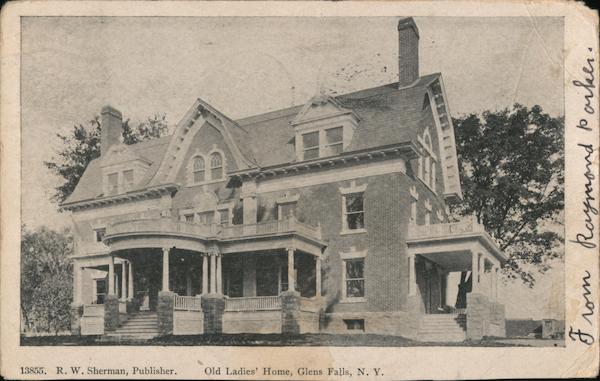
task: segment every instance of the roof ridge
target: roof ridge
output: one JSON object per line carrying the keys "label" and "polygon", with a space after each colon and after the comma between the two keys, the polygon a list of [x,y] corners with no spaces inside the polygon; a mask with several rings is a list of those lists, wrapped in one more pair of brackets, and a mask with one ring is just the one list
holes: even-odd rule
{"label": "roof ridge", "polygon": [[[289,107],[271,111],[261,114],[257,114],[238,119],[235,121],[242,127],[244,127],[263,122],[291,115],[293,109],[302,108],[307,102]],[[358,90],[351,92],[332,96],[332,98],[336,99],[344,97],[348,97],[354,94],[371,91],[377,89],[384,88],[393,85],[397,85],[399,82],[393,82],[369,88]],[[417,86],[421,81],[426,79],[429,77],[440,76],[440,71],[422,76],[411,86],[407,87],[390,89],[390,92],[395,90],[402,91],[411,89]],[[373,94],[366,94],[362,97],[352,98],[355,99],[364,99],[380,95],[382,93],[377,93]],[[253,118],[258,119],[243,125],[244,121],[253,119]],[[276,117],[268,117],[270,113],[271,115],[276,113],[281,113]]]}

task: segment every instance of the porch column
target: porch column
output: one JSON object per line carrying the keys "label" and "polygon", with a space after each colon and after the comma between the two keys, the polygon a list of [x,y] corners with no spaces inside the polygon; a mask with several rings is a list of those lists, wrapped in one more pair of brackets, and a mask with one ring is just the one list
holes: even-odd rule
{"label": "porch column", "polygon": [[128,287],[127,298],[131,300],[134,299],[134,289],[133,291],[134,286],[133,271],[133,267],[132,262],[128,261]]}
{"label": "porch column", "polygon": [[216,291],[216,257],[214,253],[211,253],[210,258],[210,288],[209,292],[211,293],[215,293]]}
{"label": "porch column", "polygon": [[472,282],[472,293],[474,293],[478,291],[478,286],[479,270],[478,265],[479,267],[479,255],[477,252],[473,252],[472,257],[472,276],[471,274]]}
{"label": "porch column", "polygon": [[125,269],[126,263],[123,259],[121,267],[121,300],[123,300],[123,301],[127,299],[127,292],[126,273]]}
{"label": "porch column", "polygon": [[191,274],[188,272],[186,272],[186,296],[192,296],[192,291],[191,278]]}
{"label": "porch column", "polygon": [[168,292],[169,290],[169,255],[170,249],[168,248],[163,248],[162,251],[163,251],[162,278],[162,291]]}
{"label": "porch column", "polygon": [[320,298],[321,294],[321,287],[322,289],[321,281],[322,283],[321,276],[321,259],[320,257],[316,257],[316,261],[315,266],[316,270],[316,291],[315,296]]}
{"label": "porch column", "polygon": [[412,296],[416,295],[416,280],[415,261],[415,256],[413,255],[409,255],[409,296]]}
{"label": "porch column", "polygon": [[494,266],[493,277],[493,300],[496,301],[497,301],[498,280],[498,266]]}
{"label": "porch column", "polygon": [[222,288],[222,255],[217,253],[216,258],[216,292],[220,294],[222,294],[223,293]]}
{"label": "porch column", "polygon": [[202,294],[206,294],[209,292],[208,287],[209,274],[208,273],[208,255],[203,253],[202,277]]}
{"label": "porch column", "polygon": [[82,268],[76,264],[75,263],[74,270],[74,303],[77,304],[82,304]]}
{"label": "porch column", "polygon": [[109,261],[108,282],[108,294],[110,295],[114,295],[115,293],[115,284],[114,263],[114,256],[110,255]]}
{"label": "porch column", "polygon": [[485,259],[483,255],[484,254],[479,254],[479,273],[478,271],[479,277],[478,288],[479,292],[482,292],[483,285],[483,281],[485,276]]}
{"label": "porch column", "polygon": [[288,254],[288,291],[295,291],[295,281],[294,262],[294,251],[296,251],[292,248],[287,248]]}

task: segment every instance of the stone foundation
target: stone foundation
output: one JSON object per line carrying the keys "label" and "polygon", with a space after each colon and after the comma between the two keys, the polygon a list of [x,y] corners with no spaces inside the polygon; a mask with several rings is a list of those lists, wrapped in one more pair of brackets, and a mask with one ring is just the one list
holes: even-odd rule
{"label": "stone foundation", "polygon": [[80,304],[72,304],[70,311],[71,333],[73,335],[81,335],[81,318],[83,315],[84,310],[84,306]]}
{"label": "stone foundation", "polygon": [[300,326],[300,294],[295,291],[286,291],[281,293],[281,304],[282,308],[281,313],[281,326],[282,334],[292,335],[301,333]]}
{"label": "stone foundation", "polygon": [[169,335],[173,333],[173,323],[174,303],[175,293],[168,291],[160,291],[158,295],[157,311],[158,325],[159,335]]}
{"label": "stone foundation", "polygon": [[118,297],[115,295],[107,295],[105,299],[104,306],[104,327],[105,331],[113,331],[117,329],[119,325],[119,305],[120,303]]}
{"label": "stone foundation", "polygon": [[488,297],[482,294],[476,293],[467,293],[467,340],[480,340],[484,337],[506,337],[505,318],[505,310],[504,305],[489,301]]}
{"label": "stone foundation", "polygon": [[203,323],[204,327],[203,334],[221,334],[223,331],[223,318],[225,306],[225,300],[223,295],[219,294],[209,294],[207,295],[202,295],[202,299],[201,303],[204,316]]}

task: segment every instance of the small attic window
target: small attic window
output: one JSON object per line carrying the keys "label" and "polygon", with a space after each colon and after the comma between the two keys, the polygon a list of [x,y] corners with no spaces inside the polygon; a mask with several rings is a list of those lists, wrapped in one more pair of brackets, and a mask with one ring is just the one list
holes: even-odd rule
{"label": "small attic window", "polygon": [[424,110],[430,107],[430,101],[429,94],[425,94],[422,106],[422,110]]}

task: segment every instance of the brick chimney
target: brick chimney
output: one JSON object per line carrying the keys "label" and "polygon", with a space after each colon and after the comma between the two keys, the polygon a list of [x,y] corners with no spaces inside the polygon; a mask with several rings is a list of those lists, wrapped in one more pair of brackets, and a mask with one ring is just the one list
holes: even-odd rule
{"label": "brick chimney", "polygon": [[121,112],[108,105],[102,108],[101,113],[101,156],[105,156],[112,145],[119,143],[122,135],[122,116]]}
{"label": "brick chimney", "polygon": [[400,19],[398,24],[399,46],[399,52],[398,56],[399,66],[399,87],[404,87],[409,85],[416,81],[419,77],[419,31],[412,17]]}

